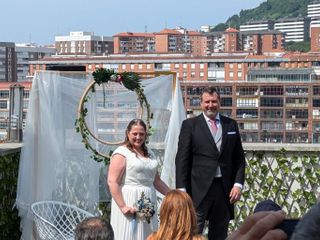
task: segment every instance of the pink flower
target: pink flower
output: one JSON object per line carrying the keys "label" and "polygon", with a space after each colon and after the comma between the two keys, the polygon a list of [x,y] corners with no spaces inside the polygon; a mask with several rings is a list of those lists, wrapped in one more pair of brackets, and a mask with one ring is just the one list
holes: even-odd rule
{"label": "pink flower", "polygon": [[117,77],[116,81],[120,83],[122,82],[122,76],[121,75],[117,75]]}

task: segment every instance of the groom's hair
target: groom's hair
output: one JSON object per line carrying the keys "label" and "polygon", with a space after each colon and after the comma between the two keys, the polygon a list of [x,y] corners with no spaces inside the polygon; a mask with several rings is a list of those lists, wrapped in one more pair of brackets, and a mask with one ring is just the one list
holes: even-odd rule
{"label": "groom's hair", "polygon": [[220,99],[220,95],[218,89],[212,86],[208,86],[210,87],[205,87],[202,91],[200,97],[200,98],[202,102],[202,97],[204,93],[207,93],[211,95],[216,94],[217,94],[219,99]]}
{"label": "groom's hair", "polygon": [[75,240],[114,240],[114,233],[112,227],[109,222],[106,221],[100,217],[91,217],[85,219],[77,225],[76,229],[75,230]]}

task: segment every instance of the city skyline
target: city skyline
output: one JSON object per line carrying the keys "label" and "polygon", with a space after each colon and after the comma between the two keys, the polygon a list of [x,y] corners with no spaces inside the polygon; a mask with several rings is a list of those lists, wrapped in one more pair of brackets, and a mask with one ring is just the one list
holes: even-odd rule
{"label": "city skyline", "polygon": [[117,33],[129,31],[134,32],[154,32],[162,30],[164,28],[173,28],[181,26],[191,30],[200,30],[201,25],[215,25],[219,23],[224,22],[233,15],[238,13],[242,10],[254,8],[260,5],[265,0],[229,0],[219,3],[208,0],[201,0],[188,3],[187,1],[172,1],[164,0],[160,2],[151,2],[146,0],[134,1],[125,0],[118,2],[112,0],[107,2],[91,1],[85,0],[80,2],[73,0],[65,1],[59,0],[47,2],[43,7],[43,1],[37,0],[31,0],[24,2],[17,0],[2,3],[2,9],[6,9],[0,16],[0,20],[3,25],[0,29],[0,42],[14,42],[18,43],[27,42],[33,42],[40,45],[53,44],[55,35],[68,35],[70,31],[88,31],[93,32],[97,35],[112,36]]}

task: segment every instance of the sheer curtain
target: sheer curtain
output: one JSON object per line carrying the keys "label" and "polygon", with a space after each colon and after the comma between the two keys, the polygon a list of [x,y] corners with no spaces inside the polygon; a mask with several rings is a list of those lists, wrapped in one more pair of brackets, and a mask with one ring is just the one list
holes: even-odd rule
{"label": "sheer curtain", "polygon": [[[77,117],[78,104],[84,90],[92,79],[90,74],[78,73],[69,73],[50,71],[40,71],[35,74],[30,95],[26,129],[24,136],[24,145],[21,152],[16,203],[21,220],[22,239],[31,239],[32,233],[32,217],[30,211],[30,205],[34,202],[42,200],[57,200],[72,204],[91,212],[97,214],[97,202],[111,198],[106,192],[105,183],[106,167],[101,163],[97,163],[90,158],[91,152],[86,149],[82,143],[80,134],[76,132],[74,124]],[[153,114],[151,122],[153,132],[149,142],[149,147],[156,155],[162,167],[161,176],[170,186],[174,188],[174,159],[177,147],[178,135],[182,121],[185,117],[179,82],[174,80],[171,74],[141,81]],[[125,89],[117,83],[110,83],[100,88],[94,93],[89,93],[90,99],[86,105],[89,111],[86,120],[91,131],[104,141],[117,142],[124,140],[124,129],[131,119],[139,116],[139,107],[136,94]],[[107,153],[117,145],[104,145],[91,140],[93,146],[103,153]]]}

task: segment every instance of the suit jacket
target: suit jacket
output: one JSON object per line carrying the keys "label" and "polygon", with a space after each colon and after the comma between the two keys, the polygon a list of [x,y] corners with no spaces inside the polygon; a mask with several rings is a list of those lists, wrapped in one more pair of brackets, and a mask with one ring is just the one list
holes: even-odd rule
{"label": "suit jacket", "polygon": [[[234,183],[244,184],[245,166],[245,158],[238,127],[236,121],[230,118],[220,115],[220,122],[222,129],[222,140],[220,152],[218,151],[212,135],[203,114],[183,121],[179,138],[178,149],[176,157],[176,188],[185,188],[193,200],[194,206],[197,208],[207,193],[212,183],[216,173],[217,166],[220,166],[224,190],[226,200],[229,203],[229,195]],[[234,215],[234,210],[233,205],[229,205],[231,217],[232,219]]]}

